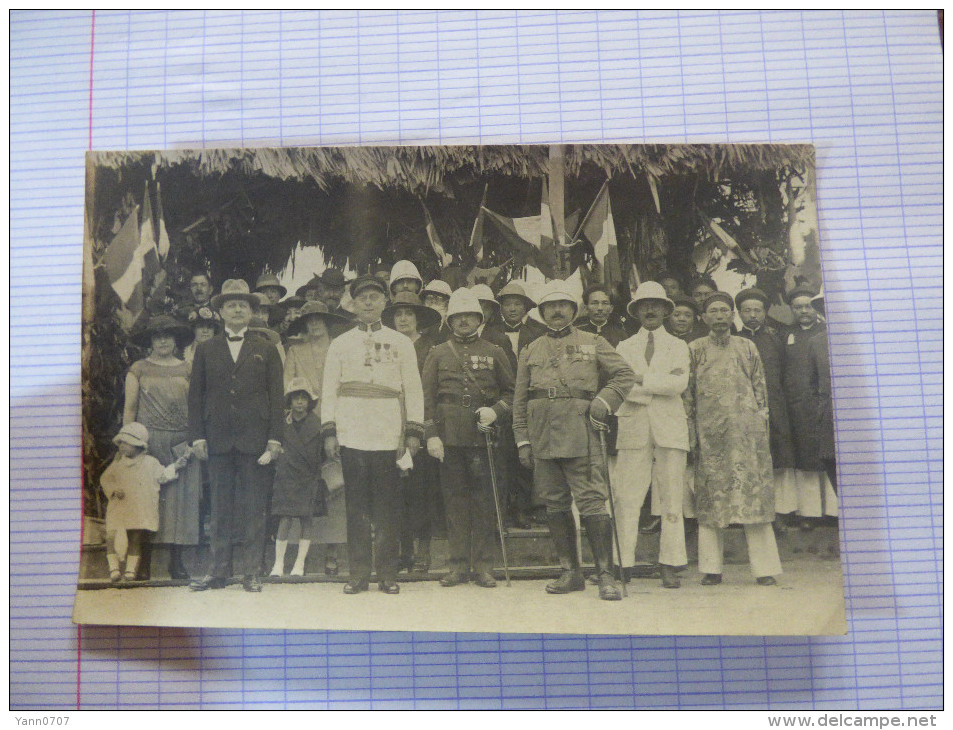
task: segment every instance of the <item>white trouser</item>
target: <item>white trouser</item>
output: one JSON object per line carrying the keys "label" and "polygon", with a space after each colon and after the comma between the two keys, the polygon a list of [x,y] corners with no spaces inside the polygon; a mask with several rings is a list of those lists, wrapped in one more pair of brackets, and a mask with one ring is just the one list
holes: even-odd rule
{"label": "white trouser", "polygon": [[[686,464],[684,476],[683,507],[683,518],[695,518],[694,501],[694,464]],[[651,496],[651,514],[655,517],[661,517],[662,513],[661,502],[658,496],[658,491],[653,485],[650,490]],[[793,474],[792,476],[792,486],[793,484]]]}
{"label": "white trouser", "polygon": [[[751,571],[754,577],[774,576],[782,573],[778,551],[772,524],[744,524]],[[721,574],[723,569],[724,529],[699,523],[698,536],[699,571],[706,574]]]}
{"label": "white trouser", "polygon": [[782,469],[774,469],[775,512],[779,514],[788,514],[794,512],[798,509],[798,498],[795,471],[792,467]]}
{"label": "white trouser", "polygon": [[639,513],[651,483],[660,498],[662,518],[659,562],[673,567],[687,564],[683,516],[684,487],[687,451],[650,445],[640,449],[620,449],[617,455],[610,459],[610,473],[615,501],[615,513],[624,568],[635,565],[635,552],[639,531]]}
{"label": "white trouser", "polygon": [[795,481],[797,493],[797,507],[800,517],[838,516],[838,507],[837,496],[834,492],[826,473],[822,471],[811,471],[795,470]]}

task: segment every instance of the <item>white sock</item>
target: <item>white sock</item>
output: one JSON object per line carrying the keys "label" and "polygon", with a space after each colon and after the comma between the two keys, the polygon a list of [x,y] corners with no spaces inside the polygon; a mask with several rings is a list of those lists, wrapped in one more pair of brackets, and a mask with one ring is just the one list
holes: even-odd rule
{"label": "white sock", "polygon": [[139,555],[129,555],[126,560],[125,571],[126,575],[131,574],[135,575],[138,565],[139,559]]}
{"label": "white sock", "polygon": [[284,563],[285,555],[288,543],[287,540],[276,539],[275,548],[275,562],[270,574],[272,576],[279,576],[283,575]]}
{"label": "white sock", "polygon": [[119,570],[119,557],[115,554],[107,554],[106,558],[108,566],[110,572]]}
{"label": "white sock", "polygon": [[295,563],[290,574],[293,576],[304,576],[304,570],[305,560],[309,550],[311,541],[309,540],[301,539],[298,543],[298,550]]}

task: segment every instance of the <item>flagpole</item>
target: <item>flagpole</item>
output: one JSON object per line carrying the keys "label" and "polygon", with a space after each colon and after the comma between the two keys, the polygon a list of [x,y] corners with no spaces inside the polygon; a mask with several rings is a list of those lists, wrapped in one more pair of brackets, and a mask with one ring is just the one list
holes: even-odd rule
{"label": "flagpole", "polygon": [[570,262],[566,238],[564,193],[565,189],[565,145],[558,144],[550,146],[549,169],[549,197],[550,209],[555,228],[554,233],[555,242],[554,259],[554,274],[556,278],[565,280],[570,274],[569,268]]}
{"label": "flagpole", "polygon": [[607,187],[609,180],[607,177],[594,199],[590,207],[585,216],[577,228],[576,232],[573,237],[572,243],[576,243],[576,234],[584,228],[589,221],[603,192]]}

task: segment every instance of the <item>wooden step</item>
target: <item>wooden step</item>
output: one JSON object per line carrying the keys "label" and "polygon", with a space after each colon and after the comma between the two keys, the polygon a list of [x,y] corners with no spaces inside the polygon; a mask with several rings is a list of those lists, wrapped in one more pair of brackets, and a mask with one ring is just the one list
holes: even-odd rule
{"label": "wooden step", "polygon": [[[558,573],[558,558],[548,531],[544,526],[527,529],[508,528],[506,537],[507,555],[512,575],[518,577],[546,578]],[[807,532],[795,528],[778,532],[778,546],[782,563],[803,559],[821,558],[834,560],[839,558],[839,535],[836,524],[826,524]],[[82,546],[79,582],[82,587],[110,587],[104,544]],[[325,547],[317,544],[309,552],[303,578],[283,578],[287,582],[338,582],[347,580],[346,546],[337,547],[339,574],[335,579],[324,575]],[[431,567],[428,573],[401,573],[401,580],[430,580],[438,578],[447,571],[447,540],[436,536],[431,543]],[[656,575],[652,567],[658,560],[659,534],[640,534],[635,559],[647,576]],[[733,526],[725,532],[725,562],[729,564],[745,564],[749,561],[743,529]],[[160,544],[153,547],[152,578],[147,585],[184,585],[186,581],[174,581],[168,577],[168,549]],[[208,545],[202,545],[197,548],[186,548],[184,561],[191,575],[203,575],[208,555]],[[689,528],[686,535],[686,546],[690,563],[697,562],[697,533]],[[586,566],[593,564],[584,529],[582,535],[582,562]],[[268,543],[264,560],[265,569],[269,570],[274,560],[274,543]],[[289,544],[285,567],[288,572],[294,563],[296,547]],[[496,561],[498,577],[502,577],[502,555],[498,547]]]}

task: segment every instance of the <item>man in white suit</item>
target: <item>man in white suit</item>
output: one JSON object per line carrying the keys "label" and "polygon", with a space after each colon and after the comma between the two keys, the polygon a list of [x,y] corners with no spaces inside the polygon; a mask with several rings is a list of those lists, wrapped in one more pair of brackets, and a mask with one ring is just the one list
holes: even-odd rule
{"label": "man in white suit", "polygon": [[666,331],[662,324],[675,308],[661,284],[649,281],[640,285],[628,307],[628,313],[641,321],[642,327],[636,334],[620,343],[617,349],[635,373],[636,382],[618,411],[618,455],[610,459],[610,475],[616,490],[615,509],[624,570],[634,565],[640,509],[651,483],[658,490],[662,511],[661,541],[659,558],[663,587],[677,589],[680,585],[675,569],[687,563],[682,506],[687,455],[689,448],[689,430],[682,395],[689,383],[690,358],[687,343]]}

